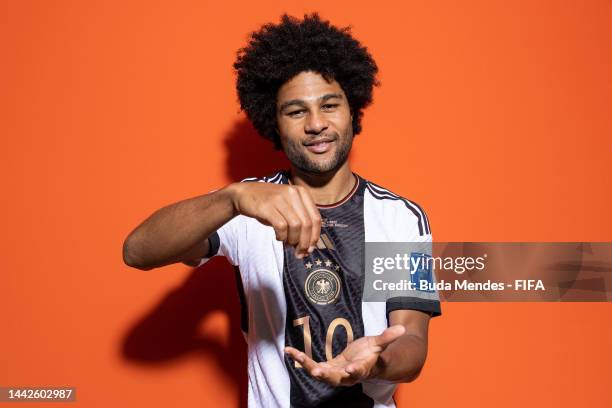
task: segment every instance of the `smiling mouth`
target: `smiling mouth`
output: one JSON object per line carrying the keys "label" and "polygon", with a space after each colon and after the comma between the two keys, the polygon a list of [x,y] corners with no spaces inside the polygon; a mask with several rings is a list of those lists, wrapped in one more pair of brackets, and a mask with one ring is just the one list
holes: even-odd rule
{"label": "smiling mouth", "polygon": [[331,147],[335,140],[330,138],[326,138],[306,144],[305,143],[306,148],[310,151],[317,154],[321,154],[327,152]]}

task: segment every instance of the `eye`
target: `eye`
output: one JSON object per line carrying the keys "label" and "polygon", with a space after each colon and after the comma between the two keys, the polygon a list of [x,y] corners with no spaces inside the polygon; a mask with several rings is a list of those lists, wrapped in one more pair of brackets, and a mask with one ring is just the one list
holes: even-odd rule
{"label": "eye", "polygon": [[304,112],[303,110],[297,110],[295,111],[289,112],[288,114],[289,116],[294,117]]}
{"label": "eye", "polygon": [[322,106],[324,107],[323,108],[327,110],[332,109],[338,106],[338,104],[326,104]]}

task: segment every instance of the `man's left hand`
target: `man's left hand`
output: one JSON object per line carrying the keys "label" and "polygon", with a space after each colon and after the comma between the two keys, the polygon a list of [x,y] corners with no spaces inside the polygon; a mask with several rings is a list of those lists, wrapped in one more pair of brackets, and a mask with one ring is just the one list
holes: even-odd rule
{"label": "man's left hand", "polygon": [[405,327],[401,325],[394,325],[384,330],[380,335],[362,337],[352,342],[338,355],[330,361],[318,363],[304,353],[292,347],[286,347],[285,352],[294,360],[300,363],[309,375],[320,381],[327,383],[333,386],[349,386],[364,380],[376,377],[377,372],[381,370],[379,356],[387,347],[405,333]]}

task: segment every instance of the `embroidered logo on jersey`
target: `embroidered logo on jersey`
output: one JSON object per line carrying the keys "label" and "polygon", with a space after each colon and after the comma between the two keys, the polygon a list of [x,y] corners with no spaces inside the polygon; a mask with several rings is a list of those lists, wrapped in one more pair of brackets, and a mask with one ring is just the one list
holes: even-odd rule
{"label": "embroidered logo on jersey", "polygon": [[322,228],[347,228],[349,224],[340,223],[336,220],[331,220],[328,218],[324,218],[322,221]]}
{"label": "embroidered logo on jersey", "polygon": [[415,289],[426,292],[434,292],[428,289],[433,287],[432,258],[430,255],[424,253],[412,252],[410,256],[410,271],[411,281],[414,285]]}
{"label": "embroidered logo on jersey", "polygon": [[316,259],[314,265],[310,262],[304,264],[308,270],[316,268],[310,272],[306,278],[304,286],[305,293],[309,300],[313,303],[321,305],[325,305],[330,304],[336,301],[340,292],[340,277],[336,271],[339,270],[339,266],[334,264],[328,260],[323,263],[320,259]]}
{"label": "embroidered logo on jersey", "polygon": [[325,233],[321,233],[318,241],[317,242],[317,248],[322,249],[335,250],[335,248],[332,242],[329,237]]}

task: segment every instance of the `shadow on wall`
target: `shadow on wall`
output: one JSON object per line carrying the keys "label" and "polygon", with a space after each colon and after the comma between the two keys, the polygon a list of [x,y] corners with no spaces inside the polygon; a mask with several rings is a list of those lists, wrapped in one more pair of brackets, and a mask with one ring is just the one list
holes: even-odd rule
{"label": "shadow on wall", "polygon": [[259,135],[252,126],[250,121],[246,120],[237,121],[225,140],[225,145],[227,153],[226,175],[229,180],[238,181],[247,177],[270,175],[281,169],[289,169],[289,163],[283,152],[274,150],[273,143]]}
{"label": "shadow on wall", "polygon": [[[180,287],[174,288],[164,295],[145,316],[136,317],[135,322],[124,334],[121,349],[123,359],[128,362],[158,366],[162,370],[165,363],[191,354],[188,358],[197,359],[202,355],[213,358],[217,365],[217,369],[235,384],[240,407],[247,407],[247,363],[246,344],[240,329],[240,307],[235,275],[233,268],[226,260],[218,257],[199,268],[192,270]],[[257,134],[248,120],[244,119],[236,122],[225,140],[225,146],[227,150],[226,176],[228,180],[237,181],[247,177],[269,175],[280,169],[290,168],[283,154],[274,150],[271,143]],[[226,315],[230,324],[227,345],[215,338],[207,337],[199,332],[199,328],[218,311]]]}

